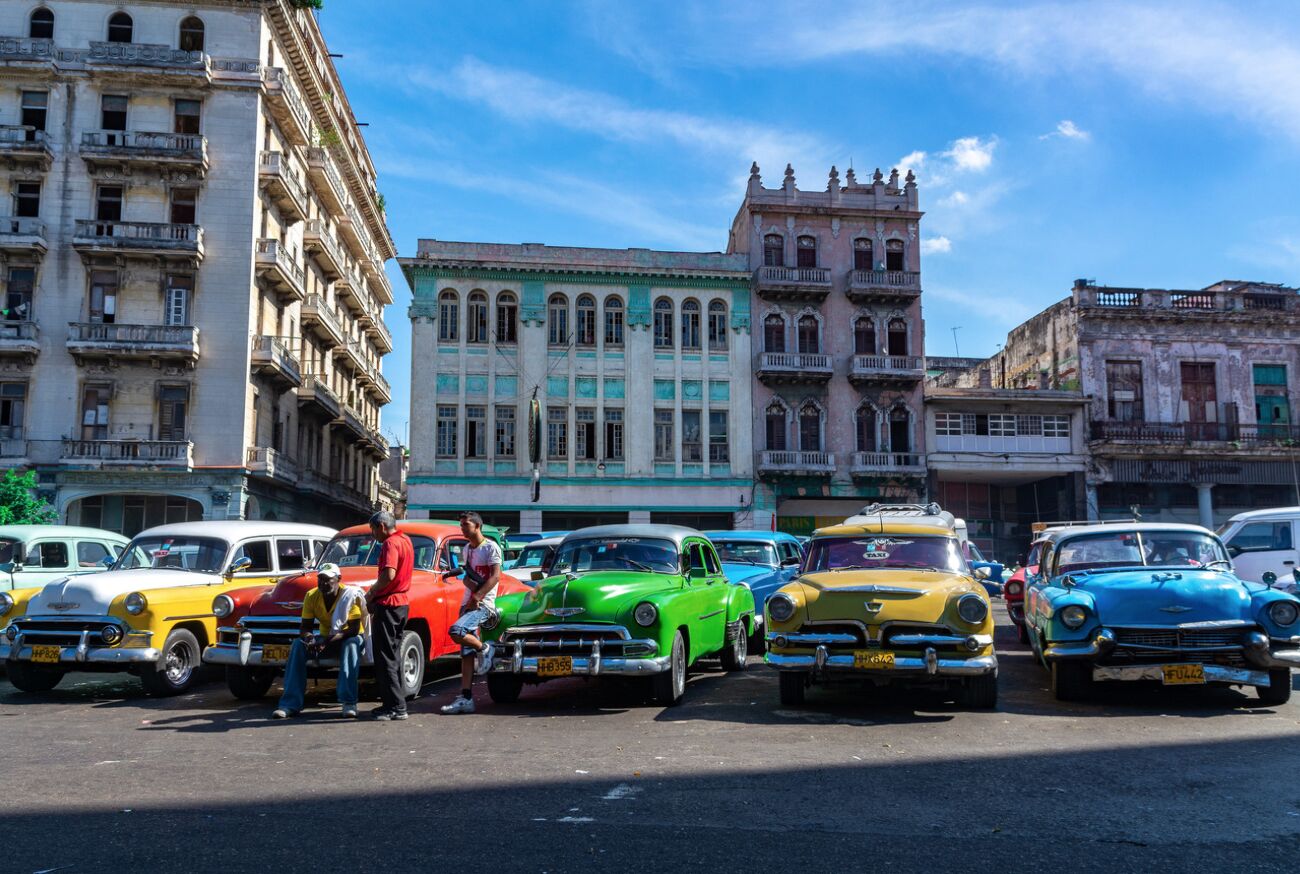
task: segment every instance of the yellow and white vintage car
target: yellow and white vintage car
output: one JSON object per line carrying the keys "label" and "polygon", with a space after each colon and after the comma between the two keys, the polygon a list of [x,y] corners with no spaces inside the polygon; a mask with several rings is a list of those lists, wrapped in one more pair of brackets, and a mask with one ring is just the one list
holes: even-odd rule
{"label": "yellow and white vintage car", "polygon": [[880,505],[876,504],[841,525],[816,530],[800,575],[767,600],[766,663],[780,671],[780,700],[785,705],[801,704],[808,685],[861,680],[877,685],[931,685],[951,690],[964,706],[988,708],[996,705],[998,664],[993,647],[994,624],[988,596],[964,558],[953,516],[936,505]]}
{"label": "yellow and white vintage car", "polygon": [[192,686],[203,648],[216,640],[216,619],[212,611],[213,598],[225,590],[272,583],[311,564],[336,532],[323,526],[276,522],[204,521],[155,527],[137,535],[107,572],[56,579],[40,589],[0,593],[0,623],[7,623],[0,638],[0,659],[4,659],[8,681],[24,692],[43,692],[54,688],[68,672],[128,672],[137,674],[148,692],[158,695],[177,694]]}

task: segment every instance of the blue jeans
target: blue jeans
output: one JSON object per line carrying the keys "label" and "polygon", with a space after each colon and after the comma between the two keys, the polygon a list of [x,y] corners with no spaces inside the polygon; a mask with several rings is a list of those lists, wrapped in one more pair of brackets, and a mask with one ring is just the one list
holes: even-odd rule
{"label": "blue jeans", "polygon": [[[279,703],[280,708],[294,713],[303,709],[307,678],[308,651],[306,643],[300,638],[293,642],[285,669],[284,690]],[[364,639],[361,634],[344,639],[339,645],[338,657],[340,662],[337,686],[338,701],[345,706],[356,706],[358,697],[358,677]]]}
{"label": "blue jeans", "polygon": [[[492,611],[488,608],[480,606],[465,613],[449,628],[449,634],[453,639],[470,635],[478,635],[480,627],[492,617]],[[474,655],[477,651],[467,646],[462,646],[461,651],[462,656]]]}

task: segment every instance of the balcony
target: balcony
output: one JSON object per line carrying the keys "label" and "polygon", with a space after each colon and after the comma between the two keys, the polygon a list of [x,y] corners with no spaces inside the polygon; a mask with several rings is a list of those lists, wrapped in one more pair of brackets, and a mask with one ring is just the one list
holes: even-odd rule
{"label": "balcony", "polygon": [[848,379],[856,385],[889,385],[898,386],[914,384],[920,381],[925,374],[920,356],[855,355],[852,360]]}
{"label": "balcony", "polygon": [[200,261],[204,258],[203,229],[199,225],[98,220],[76,220],[73,246],[84,254],[172,258],[183,258]]}
{"label": "balcony", "polygon": [[33,363],[40,352],[38,325],[32,321],[0,321],[0,358],[6,359],[17,358],[29,365]]}
{"label": "balcony", "polygon": [[80,322],[70,323],[67,349],[79,364],[89,360],[179,361],[192,366],[199,359],[199,329],[193,326],[178,326]]}
{"label": "balcony", "polygon": [[382,405],[391,402],[391,388],[387,380],[380,371],[378,364],[372,364],[364,361],[364,366],[358,370],[357,378],[364,388],[369,389]]}
{"label": "balcony", "polygon": [[828,477],[835,472],[835,457],[833,453],[824,452],[784,451],[765,450],[759,453],[758,471],[761,476],[807,476]]}
{"label": "balcony", "polygon": [[392,305],[394,301],[391,284],[385,272],[383,263],[376,254],[374,258],[364,261],[362,267],[369,281],[369,286],[374,297],[383,306]]}
{"label": "balcony", "polygon": [[274,449],[258,447],[249,447],[247,453],[246,466],[251,473],[271,479],[276,479],[291,483],[296,483],[298,478],[298,469],[296,464],[289,459],[287,455]]}
{"label": "balcony", "polygon": [[863,304],[880,303],[907,304],[919,297],[921,292],[920,273],[912,271],[882,270],[851,270],[848,276],[847,296],[856,303]]}
{"label": "balcony", "polygon": [[286,137],[294,146],[306,146],[310,141],[312,130],[311,113],[294,84],[290,75],[284,68],[265,68],[263,72],[263,85],[268,106]]}
{"label": "balcony", "polygon": [[345,212],[349,204],[346,186],[328,150],[322,147],[314,147],[307,150],[307,161],[308,171],[313,187],[322,198],[328,211],[334,214],[341,214]]}
{"label": "balcony", "polygon": [[20,217],[0,217],[0,253],[7,255],[27,255],[35,257],[43,256],[47,250],[44,222],[36,218]]}
{"label": "balcony", "polygon": [[46,132],[30,126],[14,125],[0,125],[0,156],[11,162],[38,165],[43,170],[48,170],[52,162],[52,153]]}
{"label": "balcony", "polygon": [[1280,424],[1180,423],[1095,421],[1091,423],[1091,440],[1133,444],[1186,446],[1197,444],[1227,444],[1227,448],[1253,448],[1290,447],[1300,444],[1300,425]]}
{"label": "balcony", "polygon": [[304,329],[310,328],[332,348],[347,343],[346,334],[338,317],[323,296],[312,294],[307,296],[302,305],[300,315]]}
{"label": "balcony", "polygon": [[343,302],[354,316],[360,317],[367,312],[365,285],[364,279],[360,276],[359,269],[349,268],[344,274],[335,280],[334,287],[337,299]]}
{"label": "balcony", "polygon": [[761,354],[757,375],[760,381],[767,385],[775,385],[805,383],[824,383],[830,380],[833,373],[830,355],[819,354],[766,352]]}
{"label": "balcony", "polygon": [[332,281],[344,275],[345,262],[338,242],[322,219],[311,219],[305,223],[303,240],[306,251],[313,256],[326,275],[327,279]]}
{"label": "balcony", "polygon": [[358,376],[363,376],[370,366],[356,342],[352,341],[340,345],[333,350],[336,359],[344,359],[356,372]]}
{"label": "balcony", "polygon": [[296,391],[300,408],[310,408],[314,411],[330,419],[337,419],[341,414],[342,406],[338,397],[330,388],[323,378],[315,374],[309,372],[303,374],[301,384]]}
{"label": "balcony", "polygon": [[340,214],[337,221],[343,238],[354,257],[360,262],[374,258],[374,249],[370,242],[368,230],[364,221],[356,209],[355,204],[349,202],[345,211]]}
{"label": "balcony", "polygon": [[370,321],[366,328],[367,333],[373,340],[383,354],[391,353],[394,347],[391,333],[383,320],[382,312],[375,312],[370,314]]}
{"label": "balcony", "polygon": [[286,248],[276,239],[259,239],[256,245],[256,274],[283,298],[292,301],[303,301],[305,294],[305,272],[303,267],[291,256]]}
{"label": "balcony", "polygon": [[301,368],[298,358],[279,337],[263,335],[254,338],[251,360],[252,370],[264,376],[277,386],[284,389],[295,388],[302,384]]}
{"label": "balcony", "polygon": [[856,452],[852,454],[851,467],[851,475],[856,478],[897,477],[923,477],[926,473],[924,456],[915,453],[897,452]]}
{"label": "balcony", "polygon": [[207,139],[200,135],[139,131],[98,130],[83,132],[80,153],[91,169],[106,166],[129,167],[135,165],[154,167],[173,167],[189,170],[202,179],[208,168]]}
{"label": "balcony", "polygon": [[104,467],[124,466],[170,467],[188,469],[193,467],[193,443],[188,441],[120,440],[83,440],[65,439],[62,444],[61,460],[65,462],[78,463],[92,462]]}
{"label": "balcony", "polygon": [[210,57],[203,52],[180,50],[167,45],[92,41],[85,57],[87,68],[119,83],[125,80],[140,80],[152,82],[166,80],[172,84],[197,85],[211,83]]}
{"label": "balcony", "polygon": [[830,270],[826,268],[809,268],[774,266],[761,266],[754,273],[754,284],[758,295],[771,300],[782,300],[795,302],[820,303],[826,298],[831,289]]}
{"label": "balcony", "polygon": [[344,438],[359,442],[367,440],[370,432],[359,412],[347,404],[342,404],[340,415],[332,424],[341,428]]}
{"label": "balcony", "polygon": [[305,185],[301,176],[289,163],[285,155],[277,151],[263,151],[260,156],[259,165],[259,184],[280,211],[281,215],[292,224],[306,219],[308,199]]}
{"label": "balcony", "polygon": [[57,56],[57,50],[52,40],[45,38],[28,38],[12,36],[0,36],[0,68],[5,70],[38,69],[52,66]]}

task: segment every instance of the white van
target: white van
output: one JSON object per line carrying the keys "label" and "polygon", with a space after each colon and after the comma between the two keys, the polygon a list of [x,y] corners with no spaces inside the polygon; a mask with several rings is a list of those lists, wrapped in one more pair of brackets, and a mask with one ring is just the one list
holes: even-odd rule
{"label": "white van", "polygon": [[1300,540],[1300,507],[1287,507],[1246,512],[1234,516],[1218,530],[1219,535],[1227,547],[1238,576],[1247,581],[1261,581],[1264,573],[1270,571],[1277,575],[1279,583],[1289,586],[1295,582],[1294,571],[1300,567],[1297,546]]}

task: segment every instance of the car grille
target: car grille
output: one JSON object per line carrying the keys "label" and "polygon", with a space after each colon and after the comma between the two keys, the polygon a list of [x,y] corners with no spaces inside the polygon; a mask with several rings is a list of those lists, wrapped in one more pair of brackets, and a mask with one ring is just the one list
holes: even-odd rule
{"label": "car grille", "polygon": [[67,620],[25,620],[17,623],[24,637],[24,643],[30,644],[70,646],[79,645],[82,631],[89,631],[89,644],[103,646],[101,633],[104,628],[111,625],[119,627],[117,623],[100,619],[69,619]]}
{"label": "car grille", "polygon": [[1234,647],[1242,645],[1244,630],[1239,628],[1223,629],[1129,629],[1119,628],[1115,630],[1117,644],[1139,647],[1154,647],[1172,649],[1215,647]]}
{"label": "car grille", "polygon": [[239,630],[224,630],[219,633],[219,642],[234,644],[238,643],[240,629],[249,631],[255,644],[278,643],[290,643],[300,636],[301,618],[292,616],[276,617],[254,617],[250,616],[243,619]]}
{"label": "car grille", "polygon": [[1244,635],[1252,629],[1242,628],[1171,629],[1113,628],[1118,647],[1103,662],[1109,664],[1144,664],[1199,663],[1241,667],[1247,665],[1243,652]]}
{"label": "car grille", "polygon": [[867,646],[865,632],[862,626],[851,623],[819,623],[804,625],[799,632],[813,635],[826,634],[851,635],[855,640],[851,643],[837,643],[829,645],[828,649],[859,649]]}
{"label": "car grille", "polygon": [[503,633],[499,645],[507,651],[513,649],[516,641],[522,641],[524,656],[566,655],[584,657],[591,655],[596,642],[600,643],[602,655],[611,656],[645,654],[652,650],[643,640],[629,640],[627,631],[620,626],[597,627],[591,626],[561,630],[531,630],[524,628]]}

